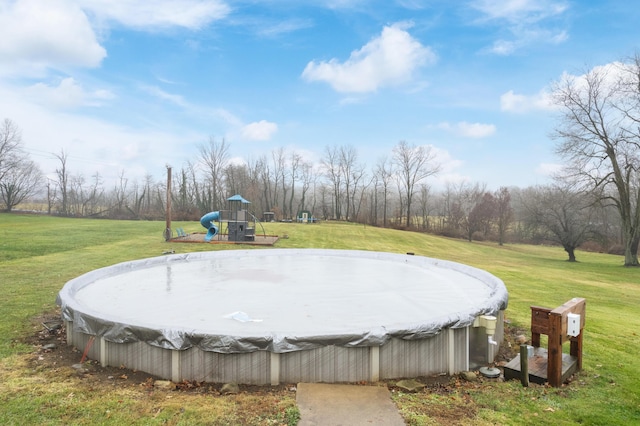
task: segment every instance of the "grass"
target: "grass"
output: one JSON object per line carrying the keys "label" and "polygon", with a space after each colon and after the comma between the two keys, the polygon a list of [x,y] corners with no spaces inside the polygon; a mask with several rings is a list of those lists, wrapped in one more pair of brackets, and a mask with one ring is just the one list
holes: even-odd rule
{"label": "grass", "polygon": [[[556,389],[539,386],[524,388],[516,381],[504,383],[482,382],[472,386],[455,387],[445,396],[422,393],[412,394],[394,393],[394,400],[410,425],[435,425],[435,413],[467,407],[467,417],[450,417],[451,424],[521,424],[526,423],[571,425],[576,424],[640,424],[640,375],[637,358],[640,343],[640,269],[622,267],[622,257],[578,251],[578,263],[567,263],[562,248],[468,242],[415,233],[374,228],[355,224],[326,222],[314,225],[265,223],[266,233],[283,236],[276,245],[281,248],[326,248],[372,250],[416,254],[461,262],[487,270],[503,280],[511,295],[506,315],[513,325],[526,330],[529,326],[531,305],[555,307],[574,297],[585,297],[587,301],[586,327],[584,339],[584,369],[569,386]],[[66,281],[90,270],[123,261],[160,255],[169,248],[180,252],[248,248],[244,246],[166,243],[162,238],[163,222],[91,220],[0,214],[0,280],[5,297],[0,310],[0,424],[295,424],[298,415],[293,397],[268,394],[215,397],[184,393],[151,394],[139,388],[95,386],[79,379],[65,366],[53,370],[40,368],[29,361],[34,348],[24,338],[34,333],[33,317],[56,310],[55,297]],[[174,223],[188,232],[201,232],[198,222]]]}

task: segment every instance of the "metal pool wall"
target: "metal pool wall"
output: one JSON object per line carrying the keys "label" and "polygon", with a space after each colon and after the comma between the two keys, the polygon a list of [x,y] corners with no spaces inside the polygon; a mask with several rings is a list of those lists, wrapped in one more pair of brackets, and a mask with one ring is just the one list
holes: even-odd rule
{"label": "metal pool wall", "polygon": [[[159,348],[140,341],[129,343],[111,343],[102,338],[96,338],[88,352],[89,357],[99,361],[102,366],[123,366],[177,382],[187,380],[224,383],[231,382],[259,385],[302,382],[322,382],[329,383],[365,381],[370,382],[387,379],[426,376],[438,374],[453,374],[477,367],[469,357],[472,352],[483,353],[490,349],[480,343],[474,348],[469,347],[470,338],[473,333],[484,334],[483,330],[469,326],[458,329],[447,329],[433,337],[417,340],[392,339],[383,346],[348,348],[333,345],[320,348],[279,354],[266,351],[235,354],[225,354],[206,351],[194,347],[183,351]],[[73,323],[66,321],[67,343],[83,350],[93,336],[73,331]],[[503,338],[503,312],[499,312],[495,340],[501,342]],[[493,359],[497,353],[497,348],[488,356]],[[481,337],[476,342],[485,342]]]}

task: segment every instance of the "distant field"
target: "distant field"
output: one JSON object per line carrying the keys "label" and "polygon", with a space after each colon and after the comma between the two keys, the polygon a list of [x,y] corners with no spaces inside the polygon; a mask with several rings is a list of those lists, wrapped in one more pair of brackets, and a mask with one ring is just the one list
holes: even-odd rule
{"label": "distant field", "polygon": [[[562,248],[469,242],[411,232],[397,231],[341,222],[323,222],[318,224],[264,223],[266,233],[281,236],[275,248],[321,248],[373,250],[435,257],[464,263],[487,270],[502,279],[509,290],[510,300],[506,316],[512,325],[526,330],[529,326],[531,305],[554,307],[574,297],[587,298],[586,330],[584,340],[584,369],[569,386],[558,389],[535,386],[523,389],[519,383],[484,383],[474,388],[454,389],[446,401],[433,394],[395,394],[395,400],[409,424],[434,424],[428,413],[441,403],[453,408],[459,403],[474,408],[473,417],[465,420],[468,424],[640,424],[640,375],[638,357],[640,339],[640,268],[623,268],[623,257],[577,251],[578,263],[568,263]],[[182,252],[251,248],[246,246],[167,243],[161,238],[165,222],[122,221],[58,218],[33,215],[0,214],[0,280],[4,296],[0,311],[0,424],[100,424],[106,422],[105,409],[112,421],[122,420],[130,424],[199,424],[235,424],[233,414],[240,407],[256,404],[255,395],[215,398],[193,394],[177,394],[169,398],[151,395],[140,389],[93,389],[62,366],[57,373],[37,369],[29,362],[33,347],[24,340],[34,333],[33,317],[56,311],[55,296],[67,280],[93,269],[128,260],[160,255],[167,250]],[[249,424],[283,424],[286,420],[267,410],[256,414]],[[205,231],[198,222],[179,222],[173,224],[189,233]],[[290,408],[294,402],[287,396],[274,403]]]}

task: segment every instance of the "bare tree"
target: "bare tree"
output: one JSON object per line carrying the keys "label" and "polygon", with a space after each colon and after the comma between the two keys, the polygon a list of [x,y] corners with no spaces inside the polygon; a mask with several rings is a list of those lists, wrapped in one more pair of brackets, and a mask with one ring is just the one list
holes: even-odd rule
{"label": "bare tree", "polygon": [[129,182],[128,178],[126,178],[124,169],[123,171],[122,169],[118,177],[118,181],[114,184],[113,193],[113,203],[112,208],[116,215],[120,216],[123,212],[124,209],[127,204],[127,194],[128,190],[127,187]]}
{"label": "bare tree", "polygon": [[[340,220],[342,216],[341,207],[342,202],[343,174],[341,173],[340,162],[340,153],[337,147],[331,147],[327,146],[325,149],[325,153],[322,159],[322,165],[326,176],[329,180],[332,186],[333,198],[331,211],[334,219]],[[326,206],[325,194],[323,194],[324,205]]]}
{"label": "bare tree", "polygon": [[264,208],[265,211],[272,211],[276,205],[272,197],[272,193],[271,189],[273,185],[271,179],[271,172],[266,156],[262,155],[255,163],[255,167],[257,178],[261,181],[262,185],[262,193]]}
{"label": "bare tree", "polygon": [[419,188],[418,196],[418,201],[419,209],[421,217],[420,225],[422,230],[427,231],[430,229],[430,225],[429,220],[431,209],[431,189],[429,185],[425,184],[421,184]]}
{"label": "bare tree", "polygon": [[86,201],[86,207],[88,214],[94,214],[98,213],[100,208],[104,207],[104,196],[103,179],[97,171],[92,177],[92,183],[89,189],[88,199]]}
{"label": "bare tree", "polygon": [[[198,217],[199,210],[194,191],[194,187],[190,178],[191,171],[183,166],[177,174],[172,179],[171,187],[175,188],[172,192],[171,208],[172,212],[172,217],[176,220],[192,220]],[[136,202],[134,209],[137,218],[142,210],[143,200],[147,197],[147,193],[150,189],[149,177],[147,177],[147,182],[142,188],[138,188],[135,184],[133,191],[136,195],[134,198]]]}
{"label": "bare tree", "polygon": [[341,175],[341,181],[343,182],[344,196],[343,204],[345,208],[345,219],[349,221],[357,221],[365,190],[368,185],[366,182],[366,167],[363,163],[358,163],[358,154],[356,149],[352,146],[341,146],[338,151],[339,165],[339,171]]}
{"label": "bare tree", "polygon": [[47,214],[50,215],[52,211],[55,200],[57,196],[57,192],[55,186],[52,187],[51,181],[47,178],[47,185],[46,183],[47,193]]}
{"label": "bare tree", "polygon": [[617,208],[622,222],[622,232],[625,251],[624,266],[640,266],[637,253],[640,240],[640,56],[636,55],[629,62],[594,68],[579,77],[566,75],[554,85],[553,100],[560,108],[559,120],[553,135],[558,140],[557,151],[566,161],[566,176],[605,196],[603,202],[610,202]]}
{"label": "bare tree", "polygon": [[22,142],[21,131],[17,125],[12,120],[5,118],[0,125],[0,182],[2,182],[7,174],[19,163],[22,157]]}
{"label": "bare tree", "polygon": [[459,218],[455,215],[456,197],[456,190],[454,182],[447,182],[444,189],[440,194],[438,206],[438,211],[440,230],[442,232],[446,235],[452,236],[456,234],[460,224]]}
{"label": "bare tree", "polygon": [[29,159],[27,154],[22,150],[22,138],[20,128],[11,120],[5,118],[0,125],[0,196],[7,211],[11,211],[14,207],[36,193],[38,188],[42,181],[42,174],[39,168],[34,162]]}
{"label": "bare tree", "polygon": [[597,201],[592,221],[596,227],[596,232],[593,239],[602,246],[602,250],[607,251],[614,247],[614,252],[617,250],[619,254],[624,254],[616,247],[622,242],[622,226],[619,214],[616,207],[611,203],[605,204],[601,203],[604,198],[601,193],[594,196]]}
{"label": "bare tree", "polygon": [[382,199],[383,207],[382,205],[383,213],[383,227],[387,228],[387,221],[389,194],[389,187],[392,182],[393,172],[392,165],[387,161],[387,157],[382,157],[378,162],[375,169],[374,175],[381,186],[383,201]]}
{"label": "bare tree", "polygon": [[373,178],[368,178],[365,170],[365,166],[362,164],[354,169],[354,173],[352,175],[352,205],[351,210],[354,221],[363,223],[367,220],[360,217],[360,212],[361,208],[366,197],[367,190],[373,181]]}
{"label": "bare tree", "polygon": [[338,160],[340,173],[342,176],[342,181],[344,184],[344,193],[345,197],[344,201],[345,205],[345,217],[347,221],[352,220],[353,208],[353,201],[355,189],[354,187],[364,172],[357,165],[357,150],[352,146],[341,146],[339,149]]}
{"label": "bare tree", "polygon": [[57,183],[58,187],[60,191],[61,200],[61,204],[60,213],[63,215],[68,215],[69,213],[68,197],[69,193],[69,184],[70,174],[67,168],[67,153],[62,149],[59,154],[53,154],[58,159],[60,163],[60,167],[56,169]]}
{"label": "bare tree", "polygon": [[76,216],[83,216],[85,213],[83,208],[86,198],[85,189],[84,187],[86,182],[84,176],[79,173],[75,175],[70,177],[69,184],[68,204],[69,214]]}
{"label": "bare tree", "polygon": [[3,178],[0,182],[0,196],[7,211],[11,211],[14,207],[37,193],[38,189],[42,183],[42,174],[37,165],[33,161],[25,159],[21,159],[4,174]]}
{"label": "bare tree", "polygon": [[591,219],[594,210],[592,197],[587,194],[578,191],[570,185],[537,187],[523,192],[522,204],[525,208],[524,220],[542,231],[545,239],[560,244],[568,254],[568,259],[571,263],[576,261],[575,250],[593,234],[594,226]]}
{"label": "bare tree", "polygon": [[99,207],[105,207],[104,192],[102,185],[102,179],[97,172],[92,178],[91,184],[87,185],[86,180],[82,174],[78,174],[69,178],[68,199],[67,207],[69,214],[81,216],[87,216],[99,213]]}
{"label": "bare tree", "polygon": [[[308,162],[303,162],[301,165],[301,173],[302,183],[300,203],[298,210],[307,210],[307,195],[312,185],[317,179],[316,175],[313,168],[313,164]],[[316,193],[313,193],[314,198]]]}
{"label": "bare tree", "polygon": [[468,218],[468,226],[467,230],[468,234],[468,240],[472,241],[475,232],[482,232],[483,236],[486,237],[490,234],[492,225],[496,215],[496,201],[494,196],[490,192],[485,192],[477,201],[469,213]]}
{"label": "bare tree", "polygon": [[[152,175],[148,174],[145,176],[142,203],[140,207],[140,212],[145,216],[151,218],[156,213],[161,214],[162,208],[157,209],[155,212],[153,210],[154,206],[152,202],[152,196],[154,189],[155,184]],[[197,203],[195,199],[195,195],[193,182],[190,181],[189,178],[191,170],[191,166],[188,162],[186,170],[187,172],[187,178],[189,181],[189,186],[192,199],[192,207],[197,209]]]}
{"label": "bare tree", "polygon": [[494,194],[496,205],[496,216],[498,236],[498,242],[501,246],[504,244],[506,233],[513,220],[513,209],[511,206],[511,196],[507,187],[500,187]]}
{"label": "bare tree", "polygon": [[[195,164],[191,162],[187,162],[186,167],[187,170],[191,188],[192,188],[195,206],[200,213],[207,212],[210,210],[210,203],[206,196],[206,193],[204,189],[205,185],[200,182],[198,177],[197,168]],[[159,203],[163,210],[164,208],[163,203]]]}
{"label": "bare tree", "polygon": [[249,159],[246,166],[247,176],[249,186],[247,195],[245,198],[251,201],[256,213],[269,211],[269,207],[267,202],[268,198],[265,194],[266,190],[262,181],[262,169],[264,163],[260,160],[254,161],[256,160]]}
{"label": "bare tree", "polygon": [[200,160],[205,170],[205,176],[208,181],[209,185],[205,186],[209,189],[207,196],[203,197],[208,199],[207,211],[216,208],[220,208],[224,200],[223,189],[224,173],[229,157],[229,146],[224,139],[220,142],[216,141],[214,137],[210,137],[208,144],[199,145]]}
{"label": "bare tree", "polygon": [[302,156],[294,151],[290,155],[289,171],[290,183],[290,187],[291,193],[290,193],[288,209],[292,217],[297,216],[298,212],[293,210],[293,203],[295,196],[295,192],[296,182],[300,176],[299,176],[302,159]]}
{"label": "bare tree", "polygon": [[321,217],[326,220],[332,218],[334,213],[333,204],[333,198],[331,192],[327,184],[321,183],[315,188],[315,192],[318,194],[319,198],[321,212]]}
{"label": "bare tree", "polygon": [[449,224],[455,224],[459,231],[464,231],[464,235],[467,237],[468,241],[472,241],[474,232],[481,230],[482,215],[474,211],[477,205],[481,203],[482,198],[486,191],[486,184],[461,182],[456,189],[454,195],[454,201],[451,207],[451,211],[452,219]]}
{"label": "bare tree", "polygon": [[286,185],[286,157],[284,148],[280,147],[273,150],[271,154],[272,158],[272,171],[273,173],[271,177],[273,181],[273,190],[272,197],[274,206],[278,206],[280,195],[282,195],[282,202],[280,209],[283,218],[290,218],[286,208],[286,201],[288,189]]}
{"label": "bare tree", "polygon": [[465,184],[460,186],[460,192],[458,195],[458,200],[462,215],[462,223],[466,233],[468,241],[472,241],[473,235],[476,231],[481,231],[481,215],[476,216],[476,212],[473,212],[481,202],[487,186],[483,184],[476,183],[467,185]]}
{"label": "bare tree", "polygon": [[397,168],[400,178],[401,186],[404,192],[406,219],[406,225],[410,228],[411,210],[411,206],[416,184],[423,183],[425,179],[439,172],[440,165],[434,162],[435,158],[435,154],[430,146],[414,146],[410,145],[405,141],[400,141],[393,149],[393,158]]}
{"label": "bare tree", "polygon": [[224,172],[226,188],[229,194],[242,194],[245,198],[250,185],[250,181],[249,177],[248,168],[245,164],[228,164]]}

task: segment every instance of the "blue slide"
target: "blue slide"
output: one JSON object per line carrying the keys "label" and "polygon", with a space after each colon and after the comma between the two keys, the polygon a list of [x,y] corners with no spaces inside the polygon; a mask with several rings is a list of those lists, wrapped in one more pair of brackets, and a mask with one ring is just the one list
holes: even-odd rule
{"label": "blue slide", "polygon": [[219,219],[220,215],[219,211],[216,211],[205,214],[200,220],[201,225],[207,229],[208,231],[205,237],[205,241],[210,242],[216,234],[217,235],[218,231],[218,227],[213,223]]}

